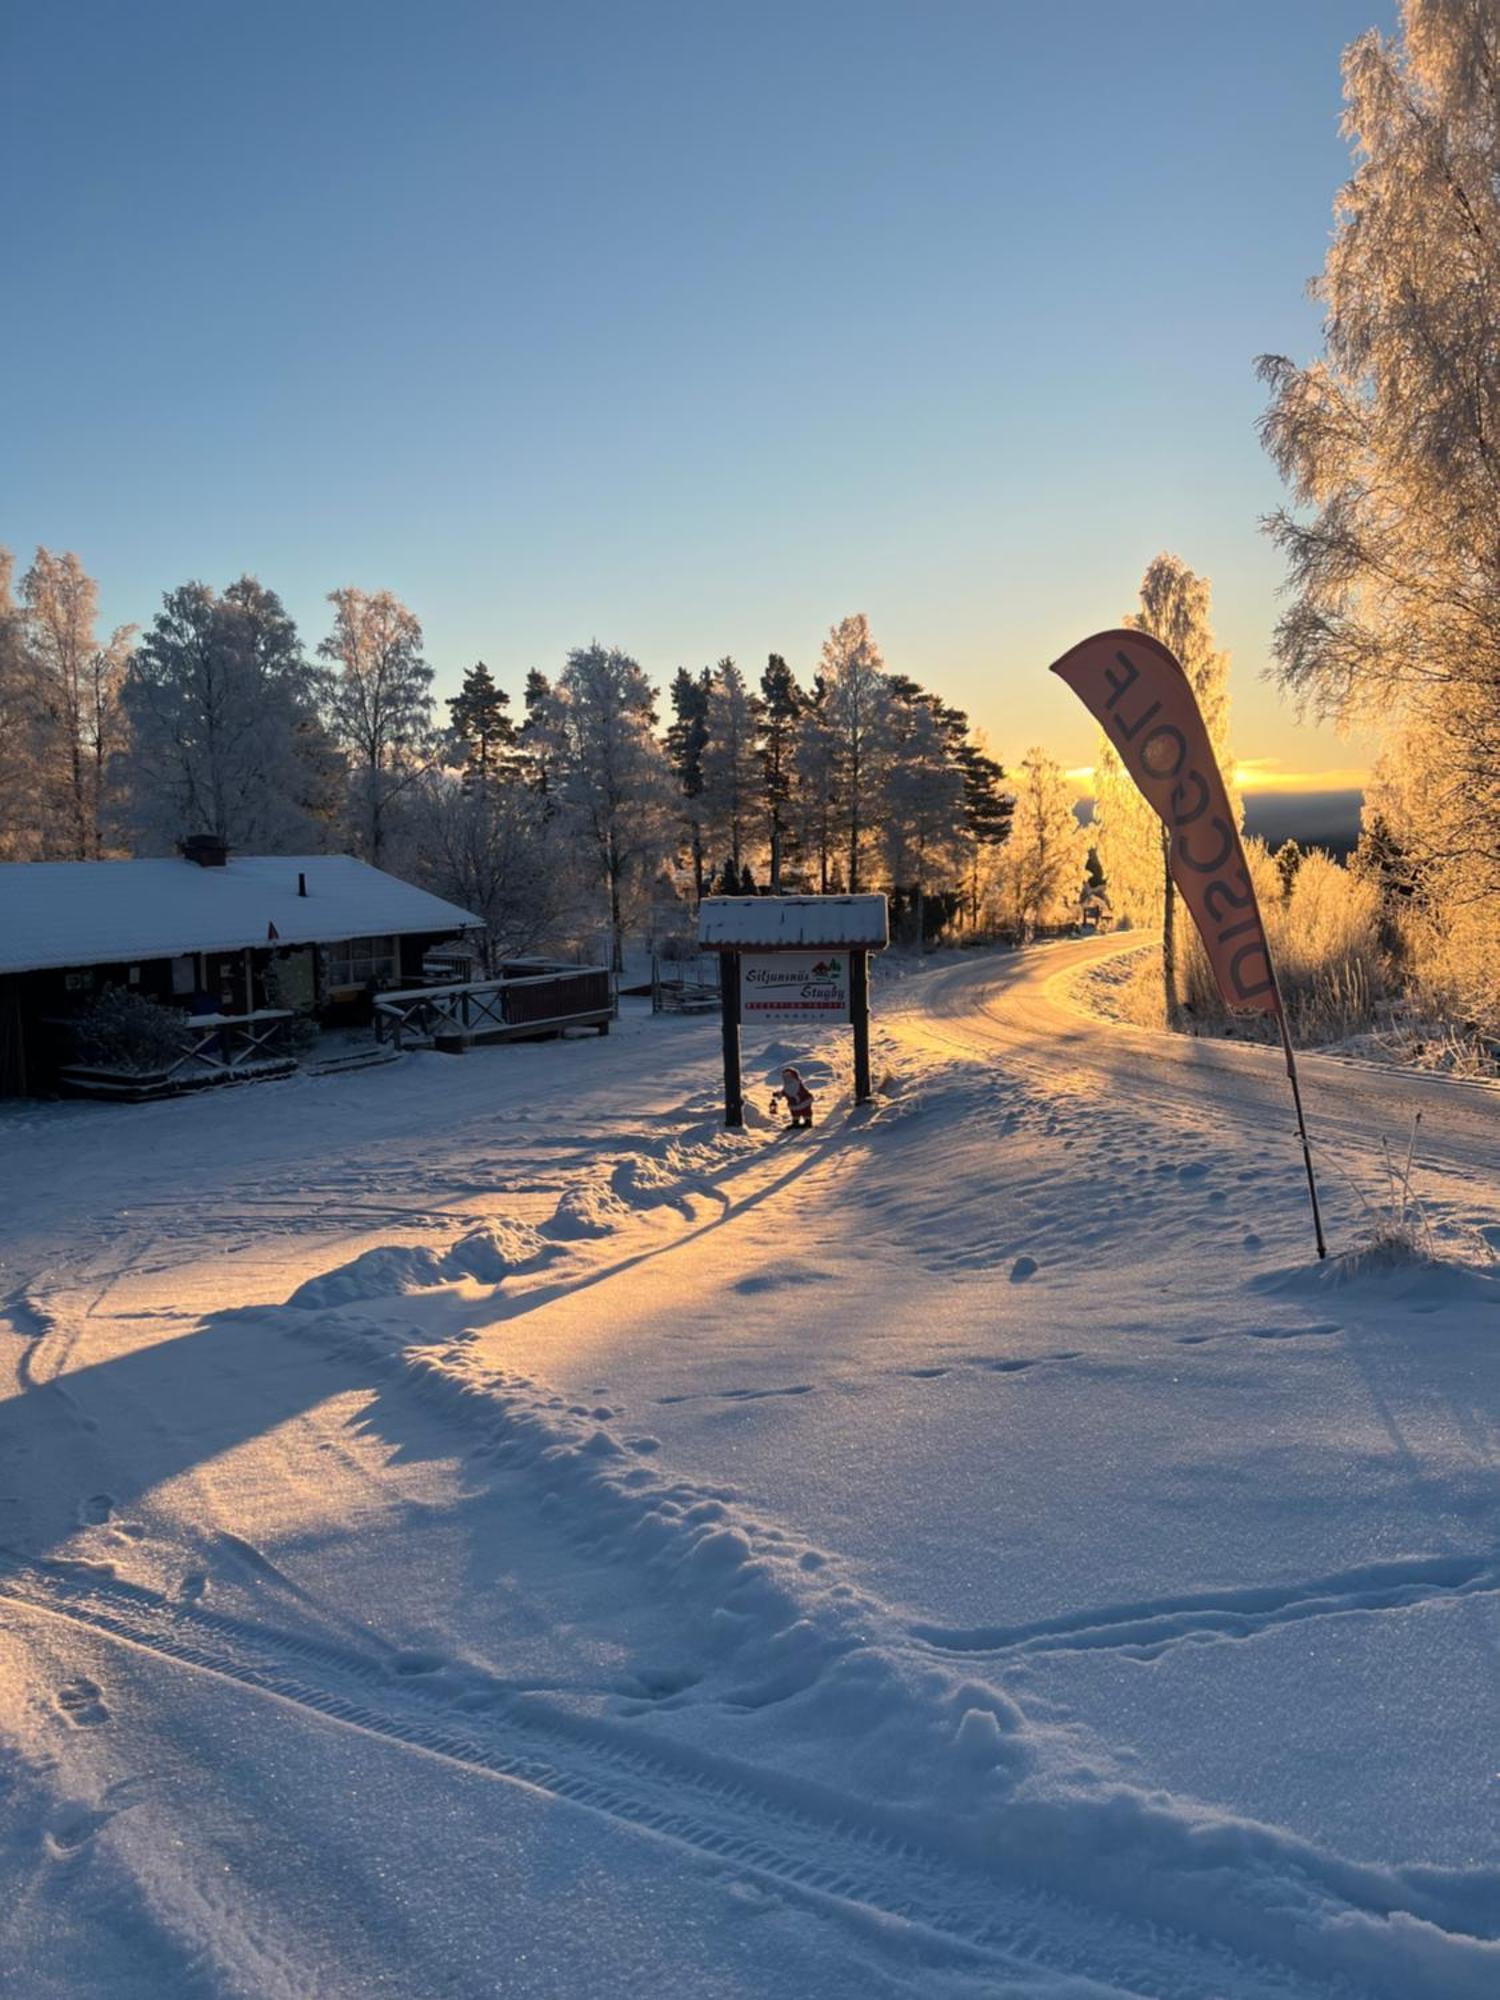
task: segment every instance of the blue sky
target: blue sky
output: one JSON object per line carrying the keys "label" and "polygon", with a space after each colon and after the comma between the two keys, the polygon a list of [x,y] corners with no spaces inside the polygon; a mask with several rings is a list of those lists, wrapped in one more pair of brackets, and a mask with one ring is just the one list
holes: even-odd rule
{"label": "blue sky", "polygon": [[21,5],[0,3],[0,174],[8,194],[0,362],[0,543],[75,548],[100,580],[107,622],[144,621],[176,582],[257,572],[317,641],[335,585],[394,588],[421,617],[443,691],[481,654],[509,687],[593,636],[627,646],[659,678],[730,652],[755,671],[773,649],[808,671],[829,623],[862,608],[892,663],[968,707],[1006,758],[1040,739],[1072,765],[1089,761],[1092,727],[1044,668],[1068,643],[1128,610],[1144,563],[1166,546],[1214,578],[1220,639],[1235,653],[1236,748],[1302,774],[1359,765],[1366,747],[1296,726],[1262,680],[1281,572],[1255,523],[1281,496],[1255,438],[1258,351],[1313,352],[1318,320],[1303,287],[1321,263],[1347,155],[1338,134],[1340,48],[1366,26],[1393,27],[1394,0],[1110,0],[631,4],[98,4]]}

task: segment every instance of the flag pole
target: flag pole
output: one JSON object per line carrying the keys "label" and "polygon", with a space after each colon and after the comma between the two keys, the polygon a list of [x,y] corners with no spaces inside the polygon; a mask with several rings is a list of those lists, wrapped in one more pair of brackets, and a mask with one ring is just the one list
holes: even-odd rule
{"label": "flag pole", "polygon": [[1278,979],[1275,986],[1277,1016],[1288,1076],[1295,1108],[1313,1218],[1318,1258],[1325,1259],[1327,1255],[1314,1170],[1300,1092],[1299,1081],[1286,1011]]}

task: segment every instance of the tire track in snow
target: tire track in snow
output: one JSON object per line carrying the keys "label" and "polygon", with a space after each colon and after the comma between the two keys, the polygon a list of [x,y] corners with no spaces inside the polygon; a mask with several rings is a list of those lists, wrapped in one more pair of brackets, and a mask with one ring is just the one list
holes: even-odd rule
{"label": "tire track in snow", "polygon": [[1048,1653],[1110,1649],[1146,1661],[1180,1644],[1248,1640],[1279,1627],[1309,1619],[1375,1613],[1500,1591],[1500,1563],[1488,1557],[1404,1558],[1287,1586],[1253,1587],[1096,1608],[1013,1627],[950,1628],[926,1623],[910,1626],[911,1636],[941,1652],[966,1655]]}
{"label": "tire track in snow", "polygon": [[821,1812],[806,1797],[778,1796],[771,1777],[725,1772],[618,1738],[608,1725],[545,1706],[532,1690],[500,1683],[480,1714],[422,1686],[425,1663],[390,1661],[184,1605],[76,1566],[37,1561],[0,1548],[0,1603],[65,1620],[187,1669],[218,1677],[316,1717],[414,1752],[439,1757],[473,1774],[527,1787],[679,1847],[768,1891],[839,1918],[910,1957],[1004,1971],[1030,1979],[1041,2000],[1053,1978],[1092,1981],[1098,1993],[1142,2000],[1192,2000],[1232,1991],[1237,2000],[1309,2000],[1330,1990],[1220,1945],[1095,1912],[1049,1892],[994,1881],[931,1848],[851,1798]]}

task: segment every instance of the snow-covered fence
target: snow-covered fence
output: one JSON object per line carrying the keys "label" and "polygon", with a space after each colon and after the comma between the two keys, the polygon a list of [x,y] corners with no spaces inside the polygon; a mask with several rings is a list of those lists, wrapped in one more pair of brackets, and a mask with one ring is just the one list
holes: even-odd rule
{"label": "snow-covered fence", "polygon": [[[296,1017],[291,1009],[263,1009],[243,1014],[182,1015],[176,1032],[181,1051],[173,1059],[145,1068],[101,1061],[63,1062],[59,1071],[61,1083],[72,1092],[93,1096],[140,1100],[225,1082],[288,1074],[297,1067],[296,1058],[287,1045],[287,1025]],[[69,1031],[72,1024],[59,1022],[58,1026]]]}
{"label": "snow-covered fence", "polygon": [[719,954],[700,952],[694,944],[689,950],[652,952],[652,1012],[691,1012],[717,1010],[720,1004],[719,975]]}
{"label": "snow-covered fence", "polygon": [[415,1043],[461,1047],[471,1042],[511,1039],[589,1024],[606,1033],[615,1010],[611,976],[603,966],[556,967],[536,974],[382,993],[375,1000],[374,1017],[377,1040],[390,1036],[398,1049]]}

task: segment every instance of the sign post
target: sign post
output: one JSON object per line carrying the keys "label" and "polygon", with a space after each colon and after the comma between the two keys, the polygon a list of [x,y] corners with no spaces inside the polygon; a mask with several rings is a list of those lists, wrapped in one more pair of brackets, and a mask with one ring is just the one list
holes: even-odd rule
{"label": "sign post", "polygon": [[788,1024],[852,1025],[854,1043],[854,1102],[867,1104],[872,1094],[869,1047],[868,953],[885,948],[888,938],[887,902],[884,895],[705,898],[700,907],[699,946],[719,951],[725,1088],[725,1125],[737,1129],[745,1123],[740,1044],[742,1028],[776,1030]]}
{"label": "sign post", "polygon": [[740,1041],[741,999],[740,988],[740,954],[726,949],[720,953],[720,982],[725,1090],[725,1126],[736,1130],[744,1125]]}
{"label": "sign post", "polygon": [[850,1015],[853,1031],[855,1101],[859,1104],[867,1103],[872,1096],[869,1047],[870,1017],[868,986],[868,959],[866,951],[860,950],[851,954]]}

